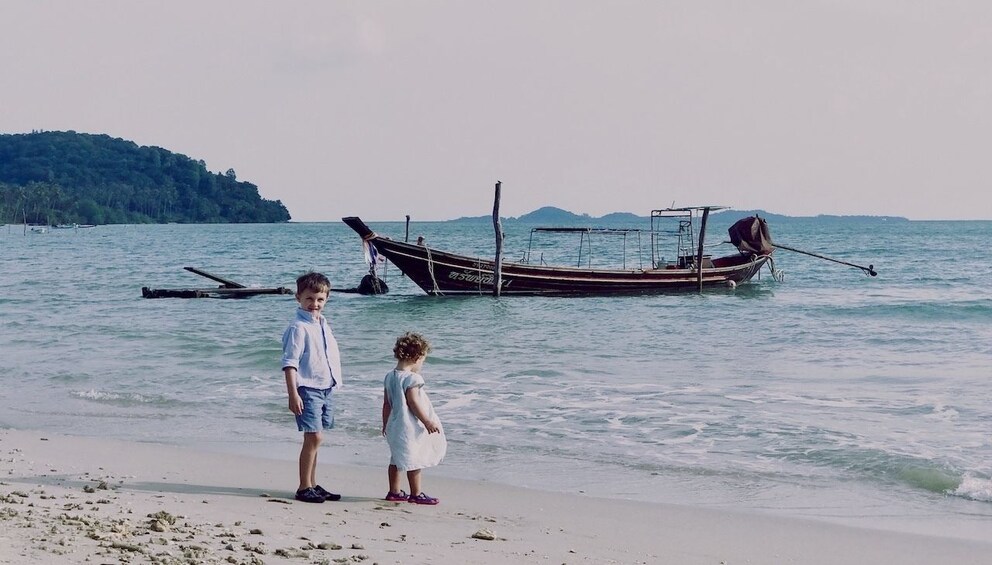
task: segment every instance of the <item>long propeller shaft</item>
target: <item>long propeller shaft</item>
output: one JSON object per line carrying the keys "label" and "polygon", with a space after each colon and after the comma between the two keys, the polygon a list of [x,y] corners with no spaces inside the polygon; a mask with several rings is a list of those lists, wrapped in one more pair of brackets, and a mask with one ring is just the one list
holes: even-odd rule
{"label": "long propeller shaft", "polygon": [[867,267],[832,258],[815,253],[798,249],[780,244],[776,243],[772,243],[774,247],[802,254],[807,255],[860,269],[868,275],[873,277],[877,276],[877,272],[874,269],[871,263]]}

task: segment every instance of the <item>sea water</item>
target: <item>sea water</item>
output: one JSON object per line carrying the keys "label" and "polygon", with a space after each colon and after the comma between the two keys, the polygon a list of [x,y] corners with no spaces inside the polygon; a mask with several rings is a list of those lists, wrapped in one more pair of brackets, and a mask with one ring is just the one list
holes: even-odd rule
{"label": "sea water", "polygon": [[[435,344],[423,373],[449,439],[448,457],[431,474],[585,495],[736,509],[896,530],[988,539],[992,519],[992,222],[836,222],[809,219],[771,225],[776,242],[854,263],[874,265],[879,277],[810,256],[778,250],[774,262],[785,278],[778,282],[767,269],[748,285],[696,294],[607,297],[429,297],[389,264],[379,267],[391,290],[381,297],[333,293],[326,309],[341,349],[346,381],[337,396],[336,429],[328,434],[320,461],[367,466],[384,474],[389,452],[380,434],[382,378],[393,365],[391,347],[398,333],[420,331]],[[280,337],[297,306],[291,294],[232,299],[142,299],[141,288],[211,287],[216,284],[181,269],[190,265],[254,287],[292,287],[296,276],[309,269],[324,271],[338,288],[355,287],[367,270],[358,236],[340,222],[269,225],[118,225],[26,235],[20,226],[0,227],[0,427],[164,443],[286,460],[286,490],[292,490],[300,438],[289,412],[280,364]],[[489,258],[494,253],[492,226],[485,223],[413,223],[409,238],[424,235],[431,247]],[[508,221],[504,257],[517,260],[526,251],[530,228]],[[374,230],[397,239],[407,237],[404,223],[371,223]],[[577,242],[562,244],[559,257],[576,259]],[[726,238],[725,225],[710,229],[709,244]],[[624,245],[631,262],[638,244],[628,239]],[[609,247],[596,243],[594,258]]]}

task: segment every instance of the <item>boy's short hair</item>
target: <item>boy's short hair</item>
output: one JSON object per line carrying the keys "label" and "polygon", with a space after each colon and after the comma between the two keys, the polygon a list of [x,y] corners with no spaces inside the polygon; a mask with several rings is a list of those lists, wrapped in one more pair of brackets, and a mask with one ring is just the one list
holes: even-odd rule
{"label": "boy's short hair", "polygon": [[408,332],[397,338],[393,351],[395,358],[399,360],[408,360],[412,361],[424,356],[431,351],[431,345],[422,335],[412,332]]}
{"label": "boy's short hair", "polygon": [[297,294],[301,294],[306,291],[321,292],[330,292],[331,287],[329,279],[321,273],[313,271],[309,271],[296,279],[297,287]]}

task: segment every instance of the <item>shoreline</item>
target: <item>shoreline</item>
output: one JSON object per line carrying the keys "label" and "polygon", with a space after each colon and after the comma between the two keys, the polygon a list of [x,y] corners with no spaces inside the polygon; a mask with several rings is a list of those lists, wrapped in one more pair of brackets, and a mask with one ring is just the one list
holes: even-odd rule
{"label": "shoreline", "polygon": [[[988,502],[950,494],[923,490],[898,492],[899,485],[876,485],[854,482],[830,481],[815,477],[803,480],[790,477],[769,479],[759,476],[732,473],[708,474],[705,480],[687,472],[644,472],[622,464],[597,466],[588,461],[542,456],[503,453],[496,460],[466,461],[464,449],[456,449],[440,466],[426,470],[427,492],[436,480],[454,479],[553,494],[671,505],[828,523],[859,529],[879,530],[984,542],[989,521]],[[321,462],[334,466],[363,468],[374,475],[382,470],[367,462],[389,460],[388,448],[383,441],[367,444],[356,443],[354,436],[343,438],[330,434],[321,451]],[[300,448],[289,441],[234,445],[209,442],[163,443],[197,451],[212,451],[220,446],[225,453],[249,457],[261,457],[295,465]]]}
{"label": "shoreline", "polygon": [[3,429],[0,438],[0,564],[136,562],[179,563],[477,563],[676,563],[683,564],[786,563],[809,564],[856,563],[985,563],[992,552],[992,543],[845,526],[817,521],[724,510],[549,492],[425,474],[425,490],[442,501],[434,507],[384,501],[385,470],[321,463],[318,475],[325,487],[343,494],[342,501],[308,505],[291,499],[296,477],[295,462],[143,443],[60,435],[40,431]]}

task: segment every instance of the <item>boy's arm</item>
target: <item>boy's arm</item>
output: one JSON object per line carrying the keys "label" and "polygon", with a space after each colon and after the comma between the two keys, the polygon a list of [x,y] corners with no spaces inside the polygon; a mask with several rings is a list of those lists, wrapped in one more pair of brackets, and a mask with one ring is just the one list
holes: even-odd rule
{"label": "boy's arm", "polygon": [[420,386],[413,386],[405,390],[405,396],[409,407],[411,411],[425,427],[429,433],[438,433],[439,428],[435,422],[431,421],[423,406],[420,402]]}
{"label": "boy's arm", "polygon": [[383,394],[382,417],[382,435],[386,435],[386,426],[389,416],[391,412],[391,405],[388,400],[388,396],[384,388]]}
{"label": "boy's arm", "polygon": [[298,367],[305,348],[305,334],[296,324],[291,324],[284,333],[282,340],[283,350],[282,365],[287,388],[289,410],[296,415],[302,415],[302,400],[297,390]]}
{"label": "boy's arm", "polygon": [[287,388],[288,400],[288,406],[290,411],[297,416],[302,415],[303,409],[302,400],[298,392],[296,382],[297,370],[293,367],[285,367],[283,368]]}

